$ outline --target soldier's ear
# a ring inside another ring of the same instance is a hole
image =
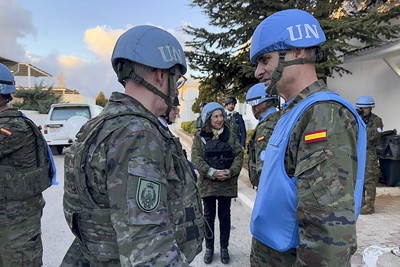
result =
[[[168,84],[168,74],[167,70],[158,69],[153,72],[153,74],[155,79],[156,85],[162,87],[166,81]]]

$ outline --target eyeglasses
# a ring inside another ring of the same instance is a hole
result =
[[[176,85],[177,89],[179,89],[183,87],[187,80],[187,78],[183,76],[182,76],[177,80]]]

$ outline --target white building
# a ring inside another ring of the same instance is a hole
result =
[[[334,78],[327,79],[328,87],[341,95],[355,105],[359,96],[368,95],[374,98],[376,107],[372,111],[383,119],[384,126],[384,130],[391,130],[395,128],[400,132],[400,121],[399,117],[400,111],[400,39],[382,47],[362,50],[357,55],[345,57],[343,67],[351,71],[353,75],[344,75],[341,77],[336,74]]]

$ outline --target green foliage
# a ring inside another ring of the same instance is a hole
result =
[[[400,30],[400,24],[391,24],[391,20],[398,18],[400,14],[400,6],[384,0],[378,0],[351,1],[343,0],[339,1],[311,0],[306,1],[284,0],[242,1],[220,0],[193,0],[191,6],[198,6],[203,9],[203,13],[209,17],[210,30],[188,26],[184,27],[185,32],[193,36],[193,40],[185,43],[191,50],[185,52],[190,68],[200,73],[200,92],[192,110],[198,112],[198,103],[215,98],[218,102],[223,96],[232,95],[243,101],[247,90],[254,84],[259,82],[254,76],[255,67],[249,60],[250,39],[254,31],[261,21],[277,11],[294,8],[305,10],[313,14],[320,23],[327,38],[326,42],[322,47],[324,54],[323,61],[317,65],[317,71],[318,77],[325,80],[336,73],[340,75],[350,72],[341,66],[344,56],[352,54],[359,48],[380,46],[391,39],[396,38]]]
[[[188,133],[193,134],[195,131],[194,126],[194,122],[196,121],[189,121],[185,122],[182,122],[181,124],[181,128]]]
[[[36,83],[33,89],[25,89],[22,87],[19,88],[14,95],[14,97],[23,99],[23,102],[19,102],[12,104],[20,109],[27,110],[36,110],[42,114],[47,114],[49,111],[52,104],[59,103],[61,96],[57,96],[53,91],[53,86],[44,86],[42,81],[38,86]]]
[[[200,113],[200,108],[199,106],[201,102],[205,102],[208,103],[213,102],[217,102],[223,105],[225,99],[224,96],[223,91],[220,90],[216,88],[212,88],[209,83],[203,83],[199,85],[199,94],[196,100],[192,106],[192,111],[195,113]]]
[[[109,100],[106,98],[105,97],[102,91],[100,91],[98,96],[96,98],[96,105],[98,105],[104,107],[105,107],[105,106],[108,102]]]

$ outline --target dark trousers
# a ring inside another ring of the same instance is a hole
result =
[[[204,216],[209,226],[210,227],[206,227],[206,248],[214,250],[214,225],[216,212],[217,200],[218,202],[218,215],[220,230],[220,246],[222,250],[228,248],[229,242],[231,223],[231,197],[220,197],[212,196],[203,198],[204,210]]]

